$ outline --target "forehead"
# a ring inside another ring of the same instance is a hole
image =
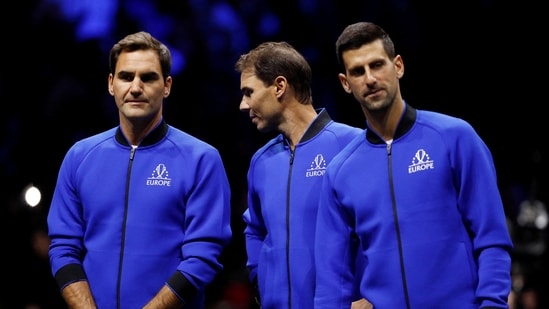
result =
[[[387,58],[387,55],[385,51],[381,40],[379,39],[369,43],[365,44],[356,49],[346,50],[348,51],[343,52],[342,57],[346,66],[351,67],[356,65],[360,65],[376,61],[380,59]]]
[[[253,71],[253,70],[242,71],[240,78],[242,88],[253,88],[264,87],[264,86],[263,82],[259,79]]]
[[[123,51],[119,56],[116,66],[115,71],[130,71],[128,72],[144,70],[161,72],[161,67],[159,58],[156,52],[152,50],[137,50],[135,51]]]

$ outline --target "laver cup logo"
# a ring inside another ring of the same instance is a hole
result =
[[[310,165],[310,169],[309,167],[306,172],[306,177],[314,177],[323,176],[326,170],[326,167],[327,163],[322,154],[317,154]]]
[[[409,174],[419,172],[430,169],[434,169],[434,161],[430,160],[430,158],[427,152],[423,149],[419,149],[415,154],[415,155],[412,160],[412,164],[408,166],[408,170]]]
[[[146,183],[147,186],[170,186],[171,184],[171,178],[169,178],[169,173],[165,164],[159,163],[153,171],[151,177],[147,178]]]

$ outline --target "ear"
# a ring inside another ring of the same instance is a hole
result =
[[[165,81],[164,90],[164,98],[167,98],[169,96],[171,89],[172,81],[172,77],[170,76],[168,76]]]
[[[277,76],[274,81],[275,90],[275,94],[278,98],[279,97],[285,92],[287,87],[288,87],[288,83],[286,78],[282,76]]]
[[[108,91],[112,97],[113,95],[114,97],[113,84],[113,77],[112,72],[110,75],[109,73],[108,80]]]
[[[397,78],[400,79],[404,74],[404,65],[402,57],[399,55],[397,55],[394,59],[393,61],[397,75]]]
[[[343,88],[345,92],[350,93],[351,93],[351,89],[346,78],[346,75],[342,73],[340,73],[339,72],[338,77]]]

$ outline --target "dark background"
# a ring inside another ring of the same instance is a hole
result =
[[[108,52],[113,44],[128,33],[147,30],[170,47],[174,60],[172,93],[165,103],[165,117],[169,123],[190,133],[217,147],[223,156],[233,191],[233,220],[234,240],[223,256],[226,268],[209,290],[208,306],[212,308],[251,308],[244,268],[245,258],[240,215],[245,208],[245,176],[251,154],[273,135],[258,133],[247,117],[238,110],[240,99],[239,76],[232,67],[238,56],[266,40],[287,40],[304,54],[313,67],[313,95],[316,107],[326,107],[336,120],[364,128],[364,120],[358,104],[339,85],[334,47],[336,37],[347,24],[358,21],[375,21],[389,32],[404,60],[406,71],[401,86],[404,99],[416,108],[434,110],[463,118],[472,124],[492,151],[515,246],[513,275],[524,280],[524,286],[517,280],[516,289],[532,289],[542,295],[547,292],[547,240],[546,229],[517,219],[527,206],[541,205],[534,217],[543,220],[548,197],[547,124],[545,112],[547,81],[546,41],[548,25],[546,12],[539,1],[446,1],[435,2],[396,0],[387,1],[243,0],[194,1],[110,0],[82,1],[81,0],[16,1],[3,11],[1,40],[3,55],[0,89],[5,101],[0,113],[0,171],[3,181],[0,205],[4,266],[2,279],[5,287],[0,294],[0,308],[21,308],[34,302],[42,309],[60,307],[45,257],[34,247],[33,237],[45,230],[45,218],[59,167],[65,153],[75,141],[118,125],[118,115],[114,102],[107,91]],[[41,204],[31,210],[23,205],[20,192],[31,183],[39,187],[44,195]],[[547,301],[540,295],[541,308]]]

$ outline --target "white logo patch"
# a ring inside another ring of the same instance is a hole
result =
[[[412,159],[412,164],[408,166],[408,173],[410,174],[430,169],[434,169],[434,161],[430,160],[430,158],[427,152],[423,149],[418,149],[414,157]]]
[[[326,170],[327,163],[322,154],[317,154],[313,160],[310,165],[310,169],[309,167],[306,172],[306,177],[318,177],[323,176]]]
[[[169,173],[166,166],[160,162],[153,171],[151,177],[147,178],[146,183],[147,186],[171,186],[171,178],[169,178]]]

